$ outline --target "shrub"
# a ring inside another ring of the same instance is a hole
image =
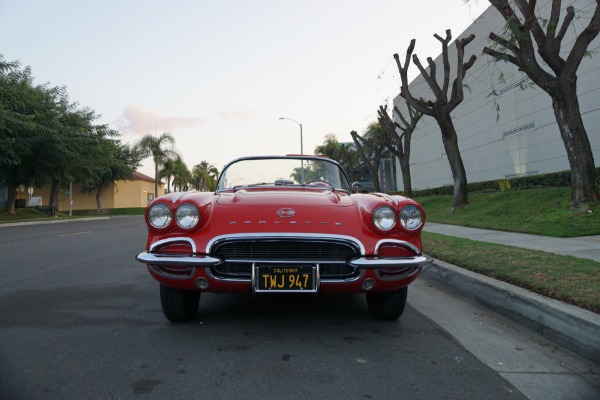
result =
[[[511,185],[510,180],[506,179],[502,179],[498,181],[499,185],[499,190],[503,192],[506,191],[510,191],[511,189]]]
[[[468,192],[485,192],[527,189],[532,188],[567,187],[571,186],[571,171],[562,171],[560,172],[535,175],[488,181],[468,183]],[[442,186],[442,187],[417,190],[413,190],[413,197],[422,197],[434,195],[453,195],[453,185]],[[600,166],[597,170],[597,181],[600,186]]]

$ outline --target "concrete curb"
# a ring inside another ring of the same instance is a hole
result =
[[[34,221],[36,220],[22,222],[8,223],[1,223],[0,228],[20,226],[38,225],[49,224],[55,224],[73,222],[84,221],[88,221],[107,220],[111,217],[91,217],[89,218],[62,219],[58,220],[50,220]]]
[[[536,294],[528,290],[460,268],[436,259],[434,263],[424,268],[422,272],[424,278],[434,280],[445,284],[458,292],[463,296],[475,302],[491,309],[531,329],[559,345],[574,352],[596,364],[600,364],[600,315],[568,304]]]

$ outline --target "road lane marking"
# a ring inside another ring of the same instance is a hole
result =
[[[87,231],[85,232],[80,232],[76,233],[68,234],[59,235],[59,237],[73,236],[78,235],[87,234],[93,232],[91,231]]]

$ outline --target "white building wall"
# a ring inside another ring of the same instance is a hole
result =
[[[451,113],[459,140],[459,146],[469,182],[474,182],[561,171],[570,169],[562,138],[556,123],[549,96],[542,89],[526,84],[527,76],[508,62],[496,62],[489,56],[482,53],[483,48],[492,44],[488,37],[491,31],[501,34],[506,24],[498,11],[490,6],[469,28],[456,39],[464,38],[473,33],[477,37],[465,48],[465,62],[474,53],[478,58],[465,77],[464,101]],[[442,143],[439,127],[433,118],[424,115],[413,134],[411,149],[411,169],[413,189],[433,188],[453,184],[452,176]],[[581,112],[592,148],[596,167],[600,164],[600,39],[596,38],[589,48],[593,56],[584,59],[578,71],[578,91]],[[420,75],[409,84],[414,97],[434,100],[433,93]],[[564,8],[572,4],[578,13],[592,12],[595,4],[587,0],[563,1]],[[567,36],[563,42],[563,48],[570,49],[575,36],[572,32],[580,32],[589,20],[581,17],[569,31],[572,36]],[[449,46],[449,59],[452,67],[451,80],[455,78],[456,50],[454,40]],[[441,55],[436,59],[438,83],[442,85],[443,69]],[[550,0],[539,1],[542,15],[549,15]],[[403,99],[399,96],[394,99],[394,105],[405,113],[406,107]],[[414,52],[425,66],[428,54],[420,54],[418,40]],[[402,188],[401,174],[398,169],[398,188]],[[445,38],[445,30],[431,32]],[[416,66],[411,63],[410,70],[417,70]],[[403,63],[405,54],[400,54],[400,59]],[[518,84],[528,87],[523,90]],[[500,96],[492,96],[494,91]]]

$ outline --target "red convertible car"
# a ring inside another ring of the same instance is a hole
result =
[[[224,167],[215,192],[194,192],[172,193],[155,199],[147,208],[145,216],[148,227],[147,249],[136,257],[159,283],[162,309],[167,319],[174,322],[185,322],[196,318],[201,292],[248,292],[266,296],[276,293],[365,293],[369,311],[374,317],[384,320],[396,320],[406,307],[407,286],[416,279],[423,265],[432,261],[421,253],[421,232],[426,217],[421,205],[408,198],[378,193],[354,193],[343,170],[337,162],[327,158],[315,156],[268,156],[236,159]]]

